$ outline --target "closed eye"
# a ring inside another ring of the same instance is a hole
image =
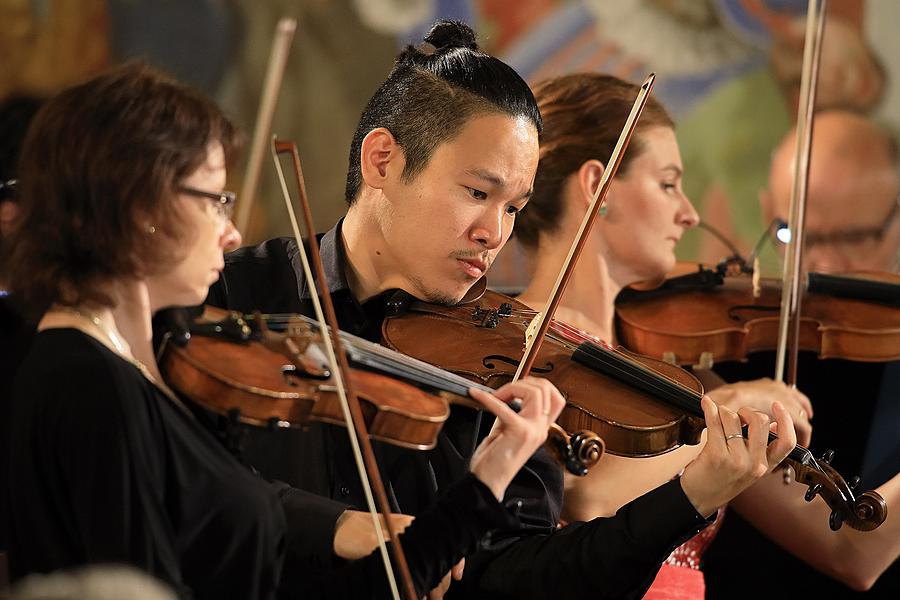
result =
[[[469,192],[474,198],[479,200],[483,200],[487,199],[487,193],[477,189],[466,186],[466,188]]]

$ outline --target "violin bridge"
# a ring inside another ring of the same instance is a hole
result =
[[[523,344],[525,348],[529,348],[533,340],[537,333],[543,313],[537,312],[528,325],[525,330]]]
[[[758,257],[754,259],[752,278],[752,295],[754,299],[758,299],[761,297],[762,291],[760,276],[759,261]]]

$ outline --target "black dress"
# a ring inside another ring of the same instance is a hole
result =
[[[172,585],[180,597],[213,598],[271,598],[278,590],[286,596],[336,598],[387,597],[386,579],[379,554],[348,563],[337,560],[328,571],[301,570],[316,583],[295,588],[280,581],[283,560],[291,546],[304,546],[309,536],[301,510],[305,493],[278,482],[268,483],[238,462],[196,419],[142,376],[138,368],[76,329],[50,329],[37,334],[18,374],[12,412],[11,511],[11,563],[14,579],[26,574],[96,563],[128,563]],[[516,527],[517,522],[484,485],[470,474],[448,489],[401,536],[418,592],[433,588],[444,574],[492,529]],[[297,572],[296,565],[287,564],[284,573]]]
[[[21,362],[27,351],[34,333],[34,323],[24,316],[23,312],[10,295],[0,290],[0,552],[4,552],[8,547],[8,486],[9,429],[12,389],[12,382]]]
[[[43,572],[90,563],[125,562],[148,572],[174,587],[180,596],[262,598],[271,596],[279,580],[285,521],[276,492],[236,461],[190,416],[141,375],[139,369],[76,329],[51,329],[37,334],[18,375],[13,405],[11,467],[11,564],[13,577],[36,571]]]

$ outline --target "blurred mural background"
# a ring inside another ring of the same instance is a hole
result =
[[[597,70],[640,82],[650,70],[659,74],[655,92],[676,117],[686,171],[685,188],[705,221],[720,229],[746,253],[765,230],[756,197],[766,184],[770,153],[794,120],[807,0],[0,0],[0,100],[16,95],[46,96],[120,61],[140,57],[213,95],[248,133],[252,131],[275,23],[282,16],[295,16],[299,23],[272,130],[298,142],[319,230],[328,228],[344,213],[343,191],[348,145],[363,105],[390,69],[393,55],[404,43],[415,42],[436,18],[449,17],[465,20],[478,30],[483,48],[507,61],[530,82],[571,71]],[[900,3],[893,0],[833,0],[830,4],[820,78],[819,107],[841,107],[863,112],[895,131],[900,130],[900,35]],[[247,242],[287,233],[272,169],[268,165]],[[679,250],[683,258],[715,261],[727,253],[725,246],[697,229],[686,236]],[[515,286],[527,278],[525,262],[513,247],[498,260],[492,282]],[[778,269],[777,255],[770,247],[765,255],[767,269]],[[242,167],[230,174],[232,189],[239,189]]]

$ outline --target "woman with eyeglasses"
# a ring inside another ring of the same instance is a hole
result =
[[[15,225],[4,262],[13,293],[26,302],[48,307],[16,378],[11,420],[11,565],[13,577],[96,563],[126,563],[144,570],[170,585],[183,598],[272,598],[291,568],[292,549],[304,543],[304,518],[292,508],[299,491],[260,479],[225,450],[163,381],[152,348],[151,316],[163,307],[200,305],[223,267],[223,252],[240,244],[241,237],[230,220],[234,194],[222,191],[238,145],[234,127],[211,101],[141,65],[127,65],[63,92],[45,105],[30,128],[19,165],[21,215]],[[515,523],[515,517],[499,501],[513,476],[545,439],[548,412],[554,419],[564,405],[561,396],[550,398],[526,387],[510,390],[524,403],[518,415],[492,394],[477,397],[504,425],[475,453],[469,474],[411,523],[402,536],[417,592],[427,594],[488,531]],[[378,553],[354,562],[319,565],[321,581],[305,582],[305,597],[382,597],[389,593]]]
[[[556,314],[557,318],[608,342],[615,342],[614,301],[619,291],[632,283],[661,279],[675,266],[675,248],[684,231],[698,224],[699,217],[681,188],[683,169],[673,122],[662,105],[650,97],[594,227]],[[534,90],[544,121],[538,170],[530,203],[517,219],[514,233],[532,257],[533,279],[518,299],[541,311],[604,170],[639,88],[609,75],[583,73],[564,76],[539,83]],[[757,483],[731,503],[764,533],[818,569],[856,588],[868,588],[900,553],[900,520],[889,517],[878,530],[862,533],[845,527],[835,534],[828,527],[829,508],[818,498],[810,505],[802,499],[807,488],[799,485],[784,486],[779,472]],[[567,480],[563,514],[568,520],[584,520],[615,513],[624,504],[677,475],[696,455],[700,447],[685,446],[657,458],[631,459],[605,454],[586,478]],[[806,396],[769,379],[720,386],[707,394],[718,403],[736,409],[746,406],[768,413],[776,399],[791,412],[800,444],[810,443],[812,408]],[[646,598],[702,598],[704,587],[699,558],[711,535],[708,529],[672,554]],[[890,507],[900,500],[900,476],[878,488]],[[736,437],[730,444],[744,443]]]

